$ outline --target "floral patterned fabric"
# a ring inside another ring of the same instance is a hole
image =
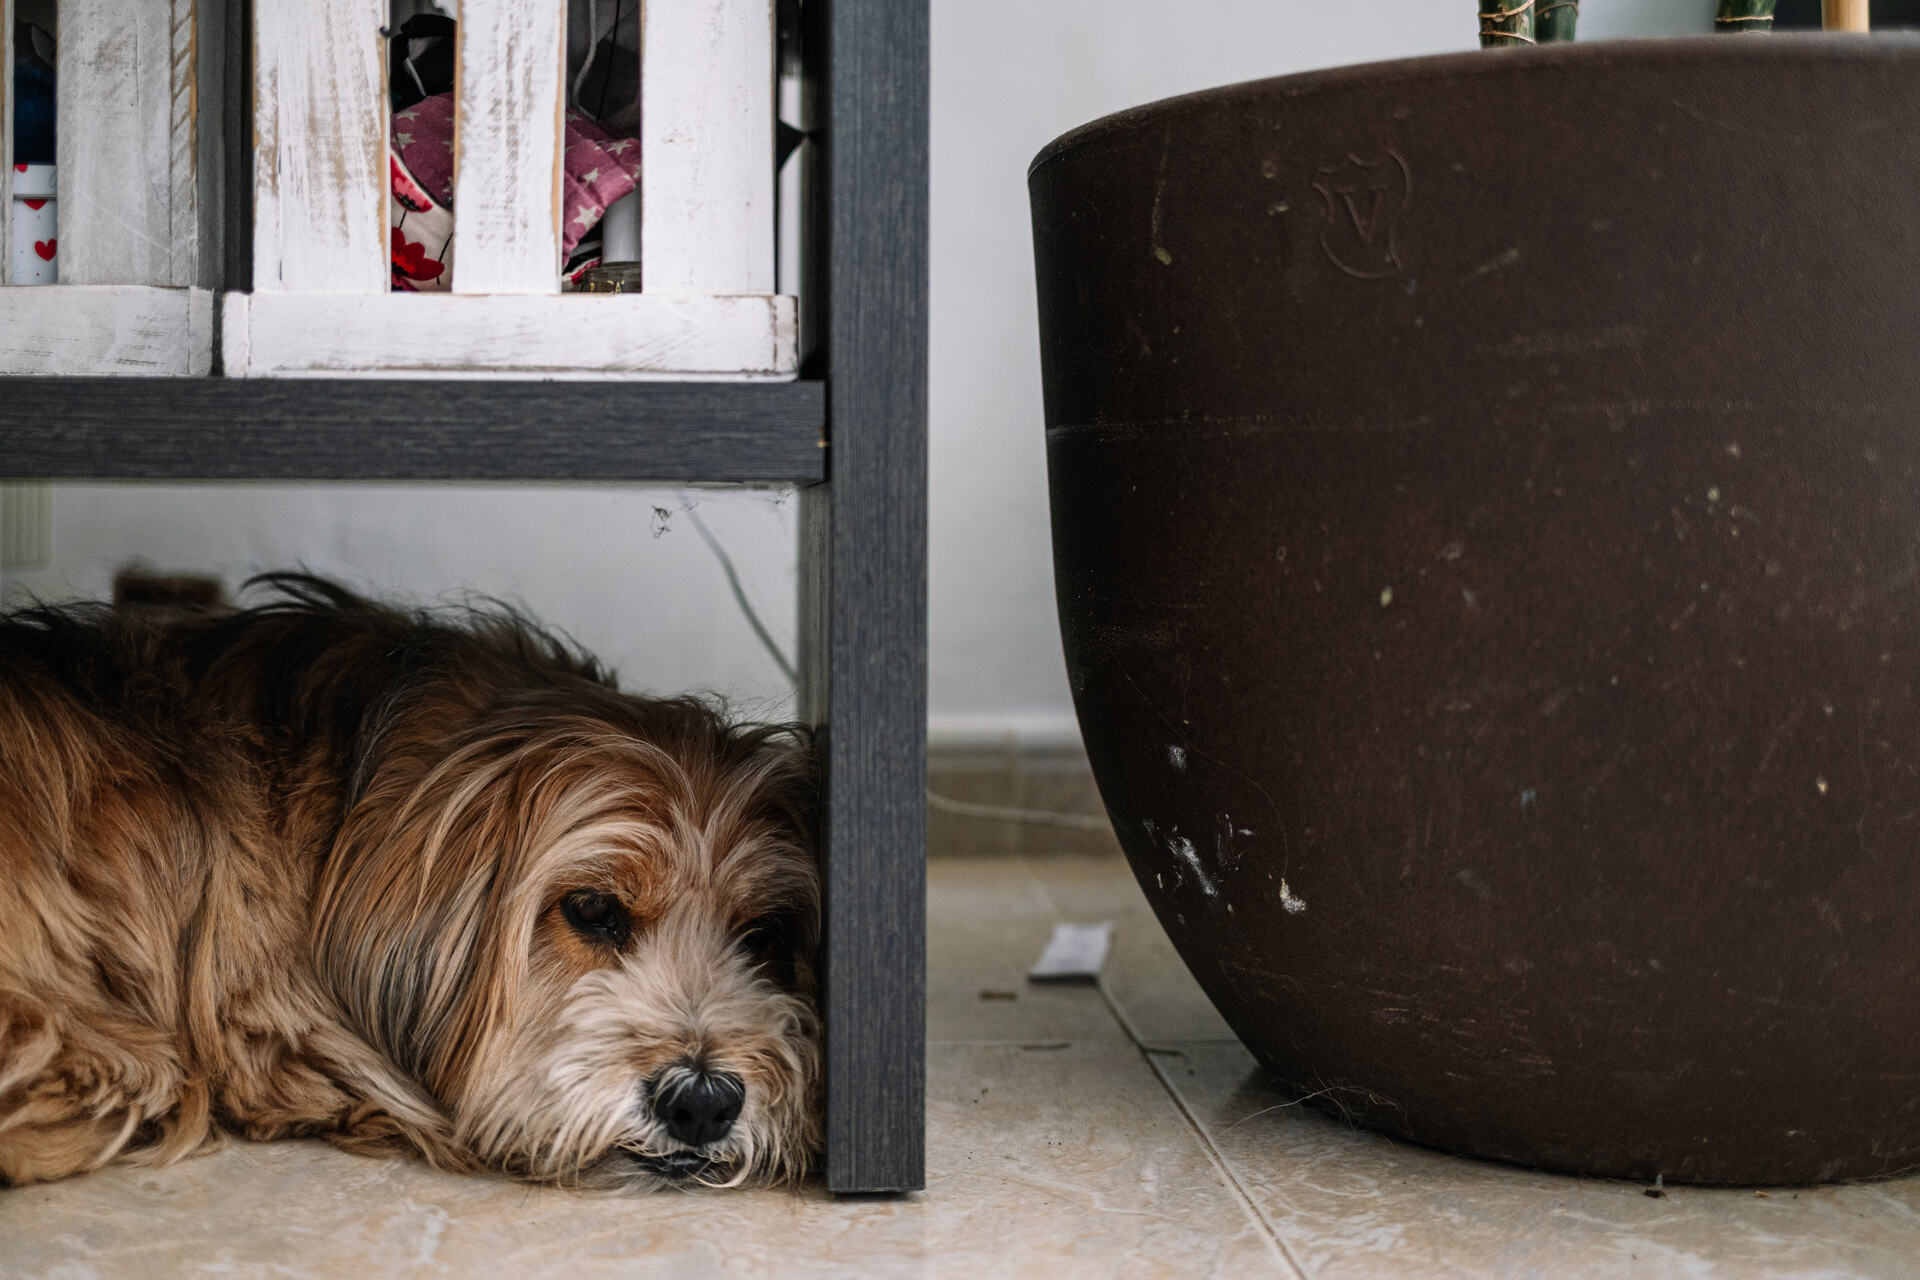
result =
[[[404,291],[444,291],[451,287],[453,269],[452,216],[454,151],[452,94],[438,94],[424,99],[392,117],[392,211],[393,289]],[[562,257],[567,260],[599,224],[608,206],[638,188],[640,147],[635,139],[615,137],[578,111],[568,110],[563,173]],[[590,263],[568,262],[567,273],[571,277]]]
[[[451,281],[453,225],[452,208],[434,200],[408,170],[399,155],[390,156],[391,177],[390,231],[393,291],[433,292],[449,290]]]

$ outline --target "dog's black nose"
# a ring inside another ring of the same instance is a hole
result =
[[[657,1084],[651,1092],[651,1105],[654,1113],[675,1140],[696,1148],[707,1146],[724,1138],[738,1118],[744,1101],[745,1088],[740,1078],[728,1072],[698,1068],[672,1070],[664,1074],[664,1083]]]

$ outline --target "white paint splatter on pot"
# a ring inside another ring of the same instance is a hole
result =
[[[1300,914],[1306,911],[1307,905],[1304,901],[1292,892],[1284,876],[1280,881],[1279,888],[1280,901],[1283,908],[1288,914]]]
[[[1204,893],[1210,897],[1217,896],[1217,890],[1202,864],[1192,841],[1175,833],[1171,836],[1168,847],[1170,852],[1191,870]]]

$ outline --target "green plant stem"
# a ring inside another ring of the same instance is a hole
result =
[[[1535,33],[1538,43],[1571,42],[1576,39],[1576,29],[1579,13],[1579,0],[1539,0],[1535,24]]]
[[[1478,0],[1481,45],[1488,48],[1509,47],[1536,44],[1536,0]]]
[[[1720,0],[1715,22],[1715,31],[1722,34],[1768,34],[1772,30],[1775,6],[1775,0]]]

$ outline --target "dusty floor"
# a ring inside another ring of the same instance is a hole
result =
[[[164,1171],[113,1170],[64,1184],[0,1193],[0,1277],[223,1275],[304,1277],[620,1275],[731,1276],[1178,1276],[1920,1276],[1920,1180],[1796,1192],[1671,1190],[1654,1200],[1641,1187],[1533,1174],[1393,1144],[1294,1106],[1272,1091],[1181,969],[1117,857],[935,859],[931,867],[929,1189],[915,1198],[836,1201],[821,1191],[692,1193],[610,1200],[343,1156],[316,1144],[241,1145]],[[1028,988],[1021,977],[1057,919],[1119,921],[1105,988]]]

